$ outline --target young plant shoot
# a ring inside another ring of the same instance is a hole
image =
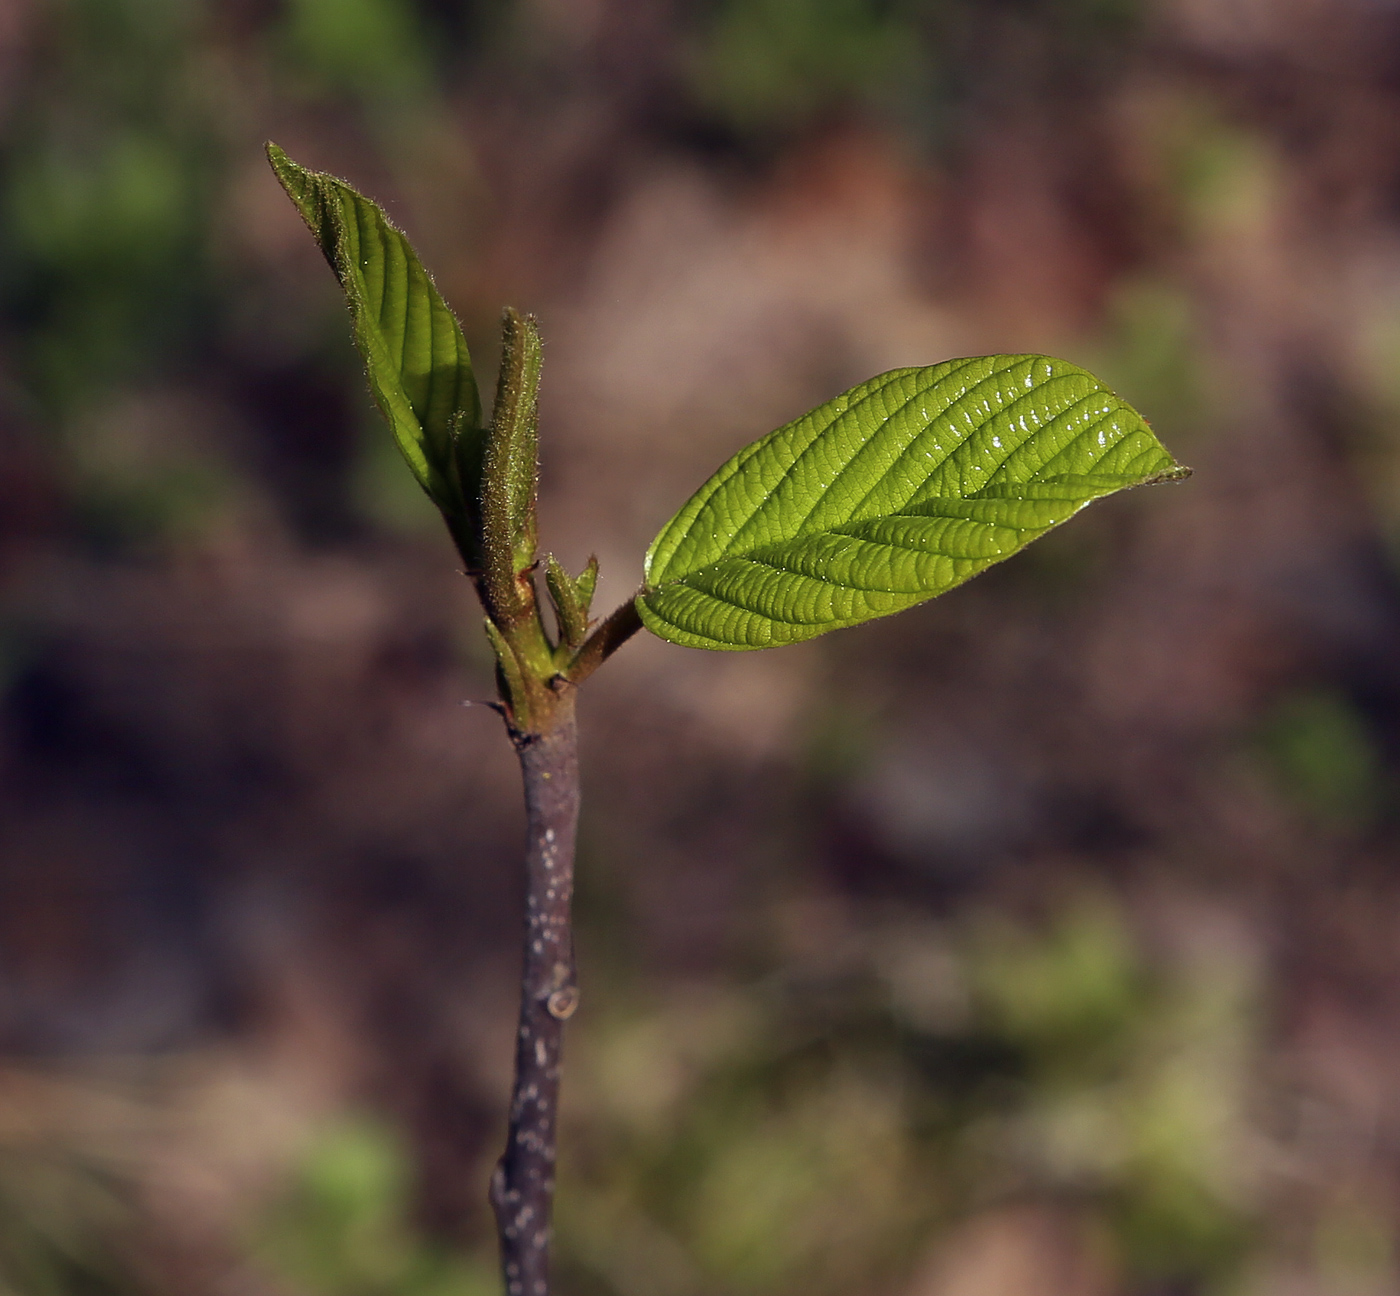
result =
[[[373,394],[414,476],[441,513],[479,597],[496,660],[500,710],[521,764],[527,820],[525,940],[521,1006],[507,1144],[490,1183],[508,1296],[546,1296],[562,1029],[578,1002],[569,915],[579,794],[575,713],[576,687],[639,629],[690,647],[731,651],[777,647],[903,610],[943,593],[1014,554],[1094,500],[1128,488],[1187,476],[1138,414],[1083,369],[1042,355],[992,355],[888,372],[861,384],[748,446],[723,465],[662,529],[647,552],[642,589],[599,623],[591,617],[596,558],[574,577],[551,555],[536,552],[537,408],[542,346],[534,319],[505,310],[500,372],[491,419],[486,423],[462,330],[404,236],[375,204],[332,176],[304,169],[270,143],[269,160],[342,284]],[[552,612],[553,631],[542,613],[541,578]]]

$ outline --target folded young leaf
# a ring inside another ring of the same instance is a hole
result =
[[[458,323],[403,234],[393,226],[377,205],[335,177],[302,168],[273,143],[267,144],[268,157],[282,185],[303,216],[344,289],[350,309],[355,340],[365,362],[372,392],[417,480],[448,517],[474,511],[478,494],[478,481],[463,478],[479,475],[483,441],[480,400],[466,343]]]
[[[894,370],[870,380],[750,445],[723,466],[662,530],[647,553],[645,583],[636,605],[646,627],[664,639],[692,647],[741,650],[783,645],[903,610],[952,588],[1016,552],[1093,500],[1125,488],[1187,476],[1136,412],[1078,366],[1040,355],[1006,355],[955,360],[931,367]]]

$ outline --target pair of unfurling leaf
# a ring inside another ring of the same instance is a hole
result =
[[[746,447],[721,467],[664,527],[646,554],[644,583],[633,602],[643,624],[661,638],[692,647],[739,650],[782,645],[900,611],[944,592],[1018,551],[1092,501],[1125,488],[1187,476],[1135,411],[1077,365],[1040,355],[993,355],[891,371],[865,382]],[[482,551],[484,474],[494,454],[524,454],[510,479],[530,496],[505,500],[513,575],[534,566],[534,447],[504,446],[483,423],[480,398],[461,329],[406,239],[374,204],[340,180],[303,168],[269,144],[272,166],[321,245],[344,288],[373,393],[416,479],[441,511],[469,565],[493,561]],[[544,573],[559,617],[561,646],[578,647],[586,632],[597,563],[574,580],[550,557]],[[509,325],[504,366],[539,366],[538,339],[531,322]],[[503,379],[492,427],[503,428],[502,400],[534,398],[530,380],[511,390]]]

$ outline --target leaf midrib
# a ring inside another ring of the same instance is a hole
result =
[[[782,539],[751,546],[738,551],[727,550],[684,573],[647,586],[644,592],[649,593],[658,591],[673,585],[684,584],[692,577],[722,562],[733,560],[749,560],[778,571],[790,570],[753,557],[764,550],[787,544],[794,544],[814,535],[828,534],[835,535],[845,534],[844,529],[875,518],[859,518],[855,516],[868,500],[898,467],[908,449],[932,425],[931,421],[921,427],[895,457],[891,464],[851,510],[850,515],[842,522],[829,526],[810,526],[805,525],[819,506],[824,495],[819,495],[808,511],[800,528]],[[1063,477],[1087,475],[1083,474],[1060,473],[1047,477],[1038,476],[1045,467],[1068,454],[1084,439],[1092,437],[1102,419],[1089,424],[1078,434],[1059,448],[1052,458],[1035,470],[1035,474],[1020,485],[1049,484]],[[1017,496],[991,497],[983,493],[998,483],[997,478],[1009,460],[1025,442],[1021,442],[1006,449],[1004,455],[985,479],[973,492],[943,497],[964,500],[995,498],[1017,499]],[[974,395],[977,390],[1014,367],[1014,362],[993,371],[971,388],[937,417],[943,418]],[[821,432],[784,470],[770,494],[776,493],[778,488],[792,473],[801,461],[819,443]],[[1096,390],[1088,393],[1056,415],[1057,420],[1067,416],[1101,394],[1111,396],[1107,389],[1101,386]],[[899,412],[910,405],[935,384],[931,384],[909,397],[887,416],[886,422],[895,418]],[[898,511],[876,515],[881,519],[909,519],[928,518],[927,514]],[[972,357],[962,362],[957,369],[951,370],[939,378],[937,382],[945,381],[983,357]],[[869,393],[860,401],[835,416],[840,417],[887,389],[889,384],[885,384]],[[767,501],[766,495],[735,531],[736,536],[748,525]],[[1013,410],[1024,402],[1031,400],[1035,393],[1031,391],[1002,408],[1001,414]],[[847,584],[825,576],[820,579],[840,588],[864,591],[864,587]],[[834,489],[841,476],[850,468],[859,454],[847,462],[827,490]],[[870,541],[909,552],[922,553],[928,552],[884,541],[878,542]],[[968,433],[958,442],[958,446],[948,452],[943,463],[960,447],[966,442],[967,437],[976,433]],[[1085,497],[1082,503],[1075,508],[1074,513],[1100,495],[1096,493]],[[923,483],[917,483],[910,495],[910,499],[916,496]],[[906,371],[892,371],[891,382],[898,376]],[[732,473],[721,485],[720,489],[734,478]],[[735,463],[735,473],[742,467],[743,463]],[[1026,359],[1025,355],[1015,357],[1016,362]],[[1125,486],[1131,478],[1124,477]],[[1123,474],[1111,474],[1118,477]]]
[[[970,432],[956,426],[956,416],[975,401],[978,393],[1023,362],[1040,358],[1032,352],[1005,357],[1006,362],[992,370],[931,419],[917,428],[883,471],[850,510],[840,526],[855,520],[859,511],[898,468],[909,448],[937,422],[945,422],[958,438],[957,444],[947,452],[939,465],[940,470],[956,452],[993,417],[1015,418],[1014,411],[1033,400],[1039,389],[1032,388],[1001,407]],[[808,523],[823,501],[858,461],[865,446],[873,443],[884,428],[934,387],[954,379],[959,372],[987,357],[965,357],[926,385],[919,387],[887,413],[876,431],[842,466],[830,484],[813,499],[797,529],[776,544],[794,542],[812,534],[836,531],[837,527],[807,527]],[[733,531],[735,538],[747,528],[769,500],[778,494],[785,482],[820,449],[822,436],[839,419],[850,416],[883,393],[897,380],[911,372],[908,368],[890,371],[886,382],[865,392],[859,401],[833,412],[832,418],[786,466],[772,487],[762,495]],[[1026,444],[1023,440],[1007,447],[977,489],[966,494],[959,493],[955,498],[974,498],[994,484],[1012,456]],[[742,557],[766,546],[761,545],[735,552],[726,551],[678,576],[666,579],[648,589],[664,588],[725,559]],[[752,453],[735,459],[731,471],[700,504],[697,514],[722,490],[732,482],[739,472],[766,442],[766,437],[749,448]],[[1102,419],[1089,424],[1036,470],[1027,482],[1034,481],[1045,468],[1068,453],[1085,438],[1092,436]],[[1053,421],[1072,416],[1073,412],[1100,395],[1116,400],[1107,388],[1097,383],[1096,388],[1058,412]],[[915,496],[925,483],[921,482],[914,486],[904,504]],[[911,516],[895,511],[880,517]]]
[[[935,383],[931,383],[920,391],[915,392],[887,415],[884,422],[856,453],[852,455],[833,480],[828,490],[835,489],[841,479],[856,463],[865,447],[875,442],[880,434],[903,410],[907,409],[920,394],[927,393]],[[909,441],[901,448],[887,468],[881,473],[861,497],[860,501],[850,510],[850,519],[854,517],[874,493],[883,485],[890,475],[898,466],[909,447],[931,425],[931,421],[922,427],[917,427]],[[957,367],[949,370],[936,381],[941,382],[951,378],[976,361],[977,357],[968,357],[957,363]],[[825,497],[824,493],[814,500],[804,519],[804,525],[817,510]],[[807,533],[800,527],[794,535],[794,539]],[[1001,370],[989,375],[983,382],[990,381],[999,372],[1005,372]],[[970,390],[968,394],[984,384],[980,382]],[[881,392],[887,391],[887,386],[877,389]],[[873,397],[875,393],[872,391],[869,396]]]

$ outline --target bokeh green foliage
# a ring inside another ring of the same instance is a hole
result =
[[[1310,823],[1328,830],[1359,831],[1375,825],[1390,799],[1381,754],[1372,729],[1361,710],[1337,691],[1313,688],[1296,691],[1280,699],[1264,716],[1255,740],[1264,766],[1280,791]]]
[[[0,121],[0,335],[7,357],[5,397],[30,421],[55,459],[80,533],[106,550],[185,540],[232,505],[266,491],[237,400],[292,371],[310,388],[357,390],[352,360],[342,360],[343,319],[329,298],[321,311],[281,310],[269,327],[267,299],[274,295],[236,229],[245,176],[273,113],[333,112],[377,141],[390,156],[416,157],[408,142],[443,135],[449,74],[476,49],[478,5],[447,22],[409,0],[302,0],[242,18],[211,0],[57,0],[43,6],[36,54],[18,67]],[[360,487],[378,478],[352,459],[319,465],[322,488],[342,474],[346,508],[372,522],[382,512]],[[125,412],[153,392],[194,392],[194,404],[167,413],[145,406],[135,437]]]
[[[141,1290],[129,1249],[122,1246],[137,1216],[129,1185],[99,1158],[57,1142],[48,1146],[0,1146],[0,1294],[6,1296],[124,1296]]]
[[[139,1262],[142,1218],[140,1197],[134,1175],[136,1142],[133,1135],[149,1112],[130,1094],[128,1086],[95,1077],[59,1079],[40,1068],[8,1064],[0,1069],[0,1292],[5,1296],[132,1296],[144,1288]]]
[[[619,1010],[614,989],[571,1039],[570,1112],[561,1164],[559,1262],[572,1290],[603,1293],[844,1292],[901,1280],[935,1236],[1006,1200],[1062,1202],[1088,1214],[1111,1243],[1114,1264],[1131,1283],[1186,1283],[1192,1291],[1227,1291],[1254,1233],[1254,1179],[1248,1155],[1250,1091],[1259,1042],[1257,990],[1249,957],[1227,942],[1153,959],[1105,895],[1075,899],[1043,923],[1019,924],[985,915],[956,924],[876,924],[862,948],[749,986],[695,990],[672,1002],[638,1002]]]
[[[1063,62],[1077,75],[1112,57],[1137,30],[1144,12],[1141,0],[1016,0],[1012,3],[982,6],[962,0],[713,0],[699,7],[687,61],[696,100],[739,136],[755,143],[773,143],[852,108],[900,121],[916,140],[940,144],[954,141],[954,125],[989,80],[1010,79],[1005,89],[1027,88],[1055,62]]]
[[[783,131],[800,125],[845,99],[867,97],[892,76],[902,81],[917,75],[920,47],[907,16],[866,0],[757,0],[753,3],[717,4],[698,43],[692,67],[699,96],[741,132]]]
[[[489,1254],[476,1260],[427,1240],[412,1220],[413,1167],[406,1143],[390,1125],[372,1118],[347,1114],[322,1128],[306,1150],[290,1184],[251,1225],[251,1254],[262,1267],[307,1296],[495,1296],[500,1281]]]
[[[177,368],[198,354],[218,313],[208,234],[211,209],[224,157],[214,104],[200,81],[201,28],[209,15],[205,7],[166,0],[68,0],[50,8],[46,55],[11,92],[17,99],[7,118],[0,157],[4,180],[0,219],[0,283],[11,346],[19,348],[21,376],[52,417],[66,413],[110,384]]]
[[[1087,1221],[1128,1290],[1178,1284],[1204,1294],[1229,1292],[1258,1234],[1261,1172],[1252,1153],[1254,1096],[1263,1047],[1260,990],[1251,954],[1225,933],[1151,954],[1120,903],[1104,892],[1071,896],[1033,921],[980,910],[948,922],[876,913],[847,941],[753,979],[646,986],[615,960],[595,969],[590,1005],[570,1034],[557,1211],[559,1289],[574,1296],[702,1296],[716,1292],[817,1296],[899,1288],[949,1231],[1007,1202],[1055,1204]],[[498,1289],[494,1242],[484,1216],[466,1249],[429,1236],[415,1219],[416,1177],[409,1141],[391,1122],[352,1110],[314,1127],[281,1186],[251,1208],[239,1237],[252,1271],[306,1296],[486,1296]],[[0,1143],[0,1285],[18,1296],[60,1296],[145,1290],[126,1240],[141,1217],[134,1183],[77,1130],[43,1145]],[[1365,1215],[1339,1202],[1320,1241],[1339,1268],[1369,1257]]]
[[[278,62],[295,92],[308,97],[359,100],[374,108],[404,105],[432,93],[434,78],[429,34],[416,7],[398,0],[293,0],[285,6],[285,17],[273,40]]]
[[[1262,1045],[1259,988],[1250,954],[1226,938],[1150,957],[1114,899],[1080,895],[1033,924],[982,912],[955,923],[876,921],[860,944],[747,984],[699,984],[645,997],[625,981],[601,988],[572,1035],[560,1170],[557,1261],[561,1291],[608,1296],[697,1296],[712,1292],[825,1295],[899,1284],[927,1259],[929,1242],[1005,1202],[1042,1202],[1075,1211],[1107,1245],[1109,1263],[1131,1287],[1179,1284],[1201,1293],[1230,1292],[1257,1233],[1260,1172],[1251,1157],[1253,1096]],[[295,1289],[322,1296],[472,1296],[494,1290],[494,1245],[484,1233],[464,1259],[425,1239],[412,1222],[412,1170],[405,1142],[388,1125],[364,1116],[333,1120],[309,1145],[287,1188],[251,1224],[255,1262]]]

